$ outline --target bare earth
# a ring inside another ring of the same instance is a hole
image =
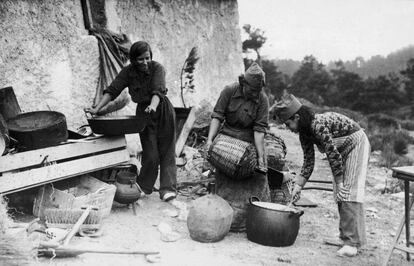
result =
[[[162,203],[156,193],[138,202],[136,217],[132,210],[122,205],[114,204],[111,215],[104,222],[104,236],[96,239],[78,238],[72,240],[74,245],[93,247],[124,249],[155,249],[161,251],[161,262],[154,265],[288,265],[381,265],[389,249],[403,214],[403,199],[390,194],[381,194],[380,189],[385,187],[385,178],[392,173],[375,165],[375,162],[371,162],[367,180],[366,213],[366,220],[368,244],[356,258],[343,258],[336,255],[337,247],[324,245],[322,238],[337,235],[338,218],[337,209],[330,191],[308,190],[303,192],[304,196],[318,204],[318,208],[304,208],[305,213],[301,218],[301,225],[298,237],[294,245],[290,247],[280,248],[262,246],[248,241],[245,233],[231,233],[223,240],[217,243],[206,244],[193,241],[189,236],[185,219],[173,218],[167,210],[178,211],[171,203]],[[43,258],[34,264],[46,265],[145,265],[149,264],[142,255],[120,255],[84,254],[74,258],[49,260]],[[291,170],[298,171],[302,160],[302,153],[297,136],[287,131],[275,129],[284,138],[288,148],[288,159]],[[164,221],[180,234],[181,238],[175,242],[162,242],[157,226]],[[315,170],[312,178],[330,180],[331,172],[327,162],[321,154],[317,153],[317,161]],[[388,265],[414,265],[405,260],[405,254],[395,250]],[[177,201],[191,204],[191,200],[180,196]]]

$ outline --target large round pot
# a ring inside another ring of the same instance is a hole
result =
[[[298,234],[300,223],[300,217],[305,212],[279,204],[266,202],[261,202],[257,197],[253,197],[249,200],[250,202],[248,207],[246,220],[247,238],[251,241],[262,245],[280,247],[292,245],[295,241]]]
[[[58,145],[59,143],[67,141],[68,135],[66,120],[65,116],[61,113],[53,111],[36,111],[34,112],[22,113],[8,120],[7,123],[11,137],[15,138],[18,142],[18,149],[21,151],[25,151]]]

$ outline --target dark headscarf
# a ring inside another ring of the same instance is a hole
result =
[[[132,62],[135,62],[137,57],[146,52],[147,51],[149,51],[151,59],[152,61],[152,55],[153,57],[152,51],[150,46],[147,42],[143,41],[139,41],[137,42],[136,42],[131,46],[129,54],[131,63]]]

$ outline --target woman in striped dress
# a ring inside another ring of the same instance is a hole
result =
[[[318,147],[319,151],[326,154],[333,174],[334,196],[338,206],[340,220],[339,225],[339,238],[335,242],[343,247],[338,251],[338,255],[355,256],[359,247],[366,243],[365,230],[365,214],[363,205],[365,188],[365,183],[370,150],[370,145],[367,137],[363,130],[355,121],[343,115],[332,112],[320,114],[314,114],[310,108],[301,104],[293,95],[286,95],[280,102],[276,103],[273,109],[280,120],[285,123],[288,128],[294,132],[299,133],[300,140],[304,155],[304,161],[300,175],[295,179],[295,186],[292,193],[297,200],[301,190],[313,172],[315,159],[314,144]]]

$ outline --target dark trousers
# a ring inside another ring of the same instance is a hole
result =
[[[365,213],[363,203],[357,202],[338,202],[339,218],[340,218],[339,225],[340,239],[342,239],[345,244],[350,246],[359,247],[366,243],[365,222]]]
[[[145,129],[139,134],[143,151],[142,156],[142,166],[137,181],[142,190],[147,194],[152,193],[154,185],[157,179],[159,168],[160,170],[160,186],[159,191],[161,199],[166,192],[176,192],[176,187],[177,171],[175,159],[175,115],[173,107],[166,97],[164,98],[157,109],[156,113],[152,115]]]

